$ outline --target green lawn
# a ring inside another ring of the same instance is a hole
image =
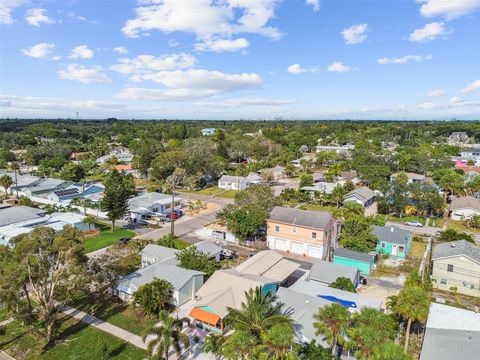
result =
[[[180,239],[175,239],[174,241],[174,245],[176,249],[181,250],[191,245],[192,244],[184,240]]]
[[[183,192],[197,194],[227,198],[234,198],[236,193],[238,193],[238,191],[234,190],[229,190],[221,189],[217,187],[209,187],[201,190],[196,191],[192,190],[183,190]]]
[[[117,326],[135,334],[141,336],[156,323],[159,322],[157,318],[145,316],[138,311],[131,305],[127,304],[119,299],[120,298],[110,296],[98,297],[92,295],[83,297],[77,300],[72,306],[89,313],[116,326]]]
[[[403,223],[407,221],[417,221],[424,225],[425,225],[425,219],[421,217],[413,216],[404,216],[401,218],[395,215],[387,215],[385,218],[386,221],[400,222]]]
[[[7,315],[7,311],[5,307],[0,307],[0,322],[1,322],[9,318],[8,313]]]
[[[136,233],[132,231],[120,228],[117,228],[113,231],[111,231],[111,226],[102,222],[98,222],[94,225],[100,230],[100,234],[96,236],[92,237],[86,238],[85,243],[85,249],[87,253],[88,253],[107,247],[116,243],[119,239],[127,237],[132,237],[136,235]]]
[[[68,359],[76,360],[107,359],[143,359],[147,357],[147,352],[93,327],[65,316],[59,316],[60,328],[60,332],[54,346],[47,349],[42,349],[44,343],[43,339],[28,331],[26,327],[22,326],[20,322],[15,321],[6,326],[6,335],[0,338],[0,348],[15,358],[21,359],[63,360]]]
[[[466,232],[479,233],[480,231],[480,229],[470,228],[465,227],[464,222],[462,221],[448,220],[447,227],[448,228],[454,229],[460,232]]]

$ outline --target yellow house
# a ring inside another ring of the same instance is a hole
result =
[[[337,220],[330,214],[325,212],[309,211],[284,207],[274,207],[267,221],[267,242],[268,248],[305,256],[325,259],[327,256],[328,246],[334,247],[337,235]]]
[[[462,294],[479,297],[480,295],[480,248],[474,244],[463,240],[439,244],[435,246],[432,256],[432,261],[433,265],[432,272],[432,278],[434,281],[434,286],[440,289],[448,291],[456,291]]]

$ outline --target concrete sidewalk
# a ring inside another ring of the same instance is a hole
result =
[[[129,343],[142,349],[147,349],[147,345],[142,341],[141,337],[111,324],[86,313],[77,309],[67,306],[62,309],[63,313],[72,317],[85,323],[93,326],[116,337],[121,339]]]

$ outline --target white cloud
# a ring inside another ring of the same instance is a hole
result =
[[[12,12],[14,9],[20,6],[27,1],[23,0],[3,0],[1,1],[0,2],[0,24],[11,24],[13,23]]]
[[[306,4],[312,7],[315,12],[318,12],[320,9],[320,0],[306,0]]]
[[[59,55],[55,56],[51,56],[53,57],[51,59],[55,61],[57,61],[61,59],[61,56],[57,56]]]
[[[290,65],[287,69],[287,71],[293,74],[299,74],[309,72],[320,72],[321,69],[318,67],[307,68],[303,68],[300,64],[292,64],[294,65]]]
[[[175,47],[181,44],[176,40],[174,39],[169,39],[168,44],[171,47]]]
[[[459,96],[454,96],[449,99],[449,103],[452,104],[457,104],[464,103],[465,101],[465,100],[458,97]]]
[[[361,43],[367,39],[367,35],[366,33],[368,29],[368,24],[364,23],[362,24],[357,24],[345,29],[341,32],[342,37],[343,36],[345,43],[350,45],[357,44]]]
[[[333,72],[337,72],[341,73],[351,71],[352,69],[350,66],[346,65],[342,62],[335,62],[328,66],[327,71]]]
[[[480,9],[480,0],[417,0],[417,3],[421,3],[420,12],[424,17],[429,18],[437,16],[441,16],[448,20],[450,20],[470,13]]]
[[[415,62],[422,62],[424,61],[433,59],[433,55],[427,55],[423,56],[419,55],[405,55],[407,56],[399,57],[385,57],[377,59],[378,64],[403,64],[414,61]]]
[[[39,43],[27,49],[22,49],[22,53],[27,56],[35,58],[43,58],[50,54],[51,52],[55,47],[55,45],[50,43]]]
[[[446,95],[446,91],[442,89],[434,89],[436,90],[432,90],[428,92],[427,92],[426,96],[431,97],[441,97]]]
[[[151,81],[162,84],[165,88],[160,89],[144,88],[127,88],[118,95],[123,98],[157,100],[182,100],[192,98],[200,98],[228,92],[260,86],[263,82],[261,77],[254,73],[228,74],[217,71],[212,71],[200,69],[191,69],[187,70],[165,71],[137,75],[137,80],[142,81]]]
[[[92,83],[107,83],[112,81],[105,74],[101,72],[101,67],[97,66],[92,67],[88,67],[78,64],[69,64],[66,69],[60,70],[58,73],[61,79],[77,81],[87,84]]]
[[[190,54],[184,53],[180,53],[178,54],[167,54],[156,57],[152,55],[140,55],[134,58],[125,58],[117,60],[120,63],[110,66],[111,70],[125,74],[134,74],[158,71],[173,70],[182,69],[192,67],[196,62],[196,58]]]
[[[123,55],[128,53],[128,51],[125,47],[121,46],[117,47],[116,47],[112,50],[115,52],[119,54],[123,54]]]
[[[248,40],[244,38],[230,39],[217,39],[205,38],[200,42],[195,44],[195,51],[200,51],[226,52],[227,51],[232,52],[240,50],[245,48],[249,46]]]
[[[52,24],[55,22],[46,15],[47,11],[46,9],[38,8],[28,9],[25,19],[27,23],[33,26],[40,26],[42,23],[47,24]]]
[[[467,93],[472,92],[476,90],[480,89],[480,79],[478,79],[469,84],[463,89],[462,90],[463,93]]]
[[[80,45],[82,46],[78,46],[73,49],[72,49],[71,53],[69,57],[73,59],[89,59],[93,57],[94,55],[93,50],[89,49],[87,45]]]
[[[437,38],[442,35],[447,35],[449,32],[446,30],[443,22],[434,22],[432,23],[426,24],[423,28],[417,29],[409,35],[409,40],[416,42],[424,42],[436,39]]]
[[[274,10],[278,0],[230,0],[218,1],[204,0],[190,1],[168,0],[151,0],[140,2],[140,6],[135,10],[136,17],[127,21],[122,30],[127,37],[136,37],[140,34],[153,30],[168,32],[180,31],[193,33],[202,38],[214,35],[227,37],[239,33],[253,33],[277,39],[282,36],[278,29],[268,26],[268,22],[274,15]]]

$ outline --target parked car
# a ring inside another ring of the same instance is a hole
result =
[[[175,220],[179,218],[178,214],[175,211],[173,214],[173,218]],[[165,218],[168,219],[170,219],[172,216],[172,214],[171,213],[167,213],[166,215],[165,213]]]
[[[408,226],[419,227],[423,227],[423,224],[417,221],[412,220],[410,221],[406,221],[404,224]]]
[[[125,245],[133,238],[122,238],[118,240],[117,243],[118,244]]]

